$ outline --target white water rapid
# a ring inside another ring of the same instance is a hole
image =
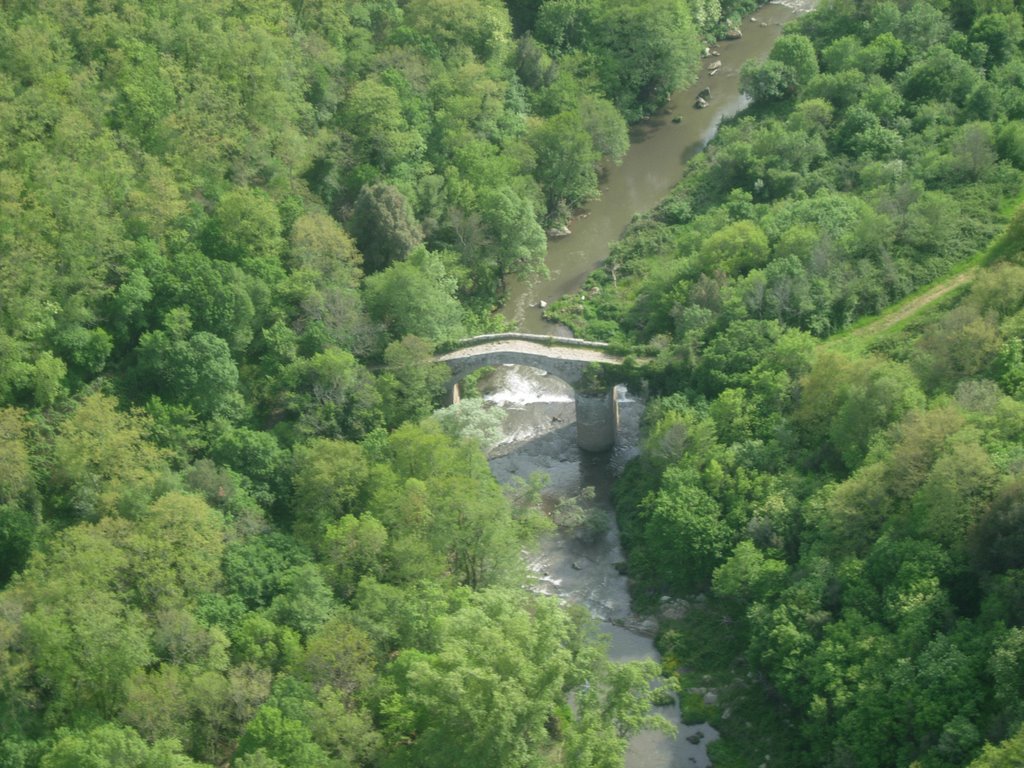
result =
[[[535,589],[587,608],[610,637],[609,656],[614,661],[660,658],[653,642],[654,622],[632,614],[626,580],[614,566],[624,559],[609,495],[613,477],[636,452],[639,421],[643,406],[623,389],[619,390],[621,426],[618,444],[609,454],[585,454],[576,445],[572,389],[561,381],[536,369],[504,365],[480,383],[486,401],[506,410],[504,438],[491,452],[491,470],[500,482],[509,482],[514,475],[526,479],[534,472],[545,472],[552,480],[545,499],[551,506],[560,498],[577,496],[585,486],[595,487],[594,512],[607,518],[607,531],[589,542],[558,533],[545,537],[527,561],[536,578]],[[632,739],[626,758],[626,768],[708,768],[707,744],[719,736],[709,725],[681,726],[675,739],[653,731],[641,733]],[[657,711],[679,726],[678,706],[657,707]],[[702,734],[696,745],[686,738]]]

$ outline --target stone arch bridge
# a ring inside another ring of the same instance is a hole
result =
[[[626,359],[609,353],[607,344],[570,338],[518,333],[505,333],[478,336],[460,341],[454,350],[436,356],[434,360],[447,364],[452,372],[448,385],[453,403],[459,401],[459,384],[463,378],[479,368],[508,364],[516,364],[537,368],[566,382],[575,389],[575,400],[578,446],[587,451],[605,451],[614,446],[618,429],[618,407],[613,385],[598,393],[579,388],[585,382],[589,368],[595,364],[603,368],[621,366]]]

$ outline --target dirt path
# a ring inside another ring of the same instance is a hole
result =
[[[852,332],[851,337],[861,337],[879,333],[912,315],[921,309],[949,293],[949,292],[973,279],[978,271],[978,267],[973,267],[952,277],[923,294],[908,301],[893,312],[882,316],[870,323]]]

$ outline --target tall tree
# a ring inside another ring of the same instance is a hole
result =
[[[350,226],[365,260],[368,271],[373,272],[381,271],[393,263],[405,259],[409,252],[423,240],[423,233],[405,196],[393,185],[382,183],[375,183],[362,188],[356,201]]]

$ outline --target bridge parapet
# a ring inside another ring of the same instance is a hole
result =
[[[607,349],[610,345],[606,342],[591,341],[578,338],[516,332],[502,332],[504,333],[486,334],[480,335],[442,344],[440,348],[445,353],[451,352],[493,342],[512,341],[526,341],[556,347],[571,347],[601,349]]]

